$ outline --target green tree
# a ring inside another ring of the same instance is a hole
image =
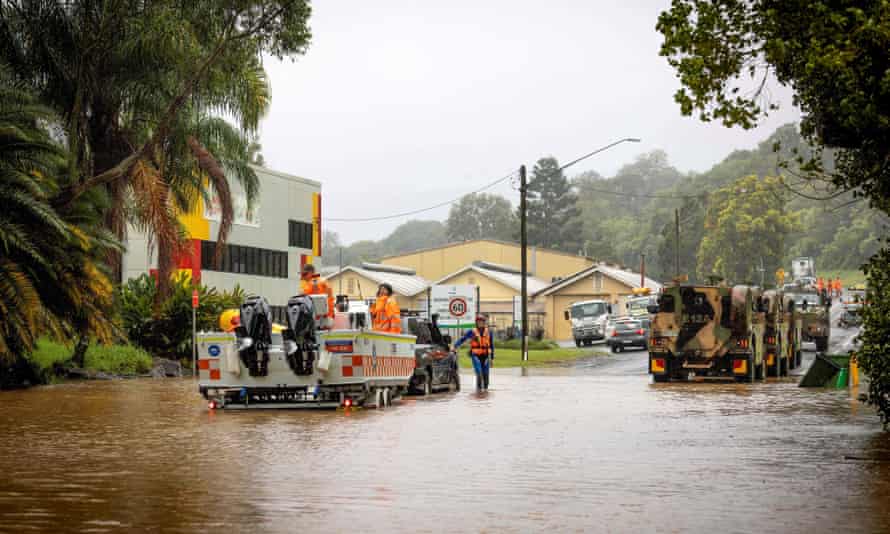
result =
[[[527,220],[528,243],[532,245],[575,252],[581,248],[579,211],[577,207],[577,197],[554,157],[546,157],[538,160],[533,168],[531,179],[528,183]]]
[[[739,283],[759,281],[760,277],[755,269],[761,259],[767,273],[772,273],[782,266],[785,249],[785,236],[795,227],[795,216],[786,212],[780,179],[768,177],[761,179],[752,175],[738,180],[730,186],[710,194],[704,220],[704,235],[698,251],[698,275],[702,279],[712,275],[718,275],[733,283]]]
[[[261,64],[262,53],[280,57],[304,53],[310,36],[307,24],[310,9],[304,0],[260,1],[225,0],[221,1],[198,0],[190,2],[124,0],[117,2],[45,2],[13,1],[0,4],[0,53],[20,78],[29,82],[45,103],[59,113],[70,155],[70,174],[78,178],[57,193],[52,203],[65,210],[80,196],[97,187],[106,188],[111,200],[105,214],[107,226],[119,237],[124,237],[128,222],[173,242],[180,232],[168,197],[174,194],[156,166],[158,155],[164,152],[182,112],[191,107],[202,112],[211,110],[232,119],[245,133],[255,131],[263,106],[255,101],[266,83]],[[203,140],[193,137],[189,144],[205,172],[217,167],[211,154],[201,147]],[[232,218],[230,202],[222,201],[221,242]],[[119,256],[110,260],[119,275]]]
[[[24,84],[14,79],[7,68],[0,63],[0,203],[3,207],[0,219],[0,303],[0,383],[27,378],[24,357],[33,350],[38,336],[48,335],[68,339],[76,333],[84,332],[103,341],[111,340],[114,329],[107,312],[111,305],[112,288],[100,262],[107,251],[118,245],[98,227],[101,222],[96,207],[102,205],[103,199],[94,193],[83,196],[64,213],[59,213],[50,204],[51,197],[71,180],[66,175],[66,152],[50,135],[49,126],[58,123],[52,111],[39,104]]]
[[[409,220],[399,226],[379,243],[380,256],[392,254],[397,254],[414,250],[438,246],[446,242],[446,234],[445,225],[439,221]]]
[[[447,229],[447,238],[451,241],[462,241],[480,239],[512,240],[517,228],[516,216],[509,201],[500,195],[481,193],[474,193],[466,195],[450,208],[448,219],[445,224]]]
[[[760,117],[776,106],[763,96],[770,75],[794,89],[794,101],[802,111],[801,134],[816,150],[816,156],[799,158],[807,178],[826,177],[839,195],[851,190],[867,198],[871,206],[890,214],[890,109],[885,104],[890,98],[890,6],[884,2],[847,3],[826,0],[777,2],[765,0],[674,0],[670,9],[661,14],[656,27],[664,36],[661,53],[677,71],[682,84],[675,97],[685,115],[697,112],[702,120],[720,120],[727,125],[753,126]],[[890,324],[873,313],[865,315],[863,345],[859,353],[862,368],[870,377],[869,402],[877,406],[885,424],[890,424],[890,367],[887,346]],[[886,248],[871,258],[865,269],[872,287],[886,283],[890,269]],[[887,293],[876,288],[872,302],[876,310],[887,310]],[[756,90],[745,94],[737,82],[746,76],[757,79]],[[834,165],[827,168],[819,156],[824,147],[832,149]]]

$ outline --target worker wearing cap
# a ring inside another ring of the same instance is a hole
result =
[[[391,285],[387,283],[382,283],[378,288],[377,299],[371,309],[372,321],[372,326],[373,330],[391,333],[401,333],[401,317],[400,308],[395,297],[393,297],[393,289]]]
[[[306,295],[321,294],[326,294],[328,298],[328,317],[333,318],[335,310],[333,293],[326,281],[321,279],[319,274],[316,273],[314,265],[307,264],[302,267],[300,284],[302,294]]]
[[[470,355],[476,375],[477,390],[487,390],[489,383],[489,372],[491,364],[494,358],[494,345],[493,334],[490,328],[487,327],[487,318],[483,315],[478,315],[475,322],[476,327],[467,331],[461,339],[456,342],[454,346],[455,350],[468,340],[470,340]]]

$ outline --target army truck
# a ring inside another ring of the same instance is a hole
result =
[[[761,297],[759,289],[741,285],[733,287],[679,284],[665,287],[656,304],[650,308],[653,318],[649,343],[649,370],[656,382],[665,382],[673,380],[685,380],[696,377],[715,378],[732,378],[738,381],[752,382],[765,377],[766,367],[763,348],[764,314],[760,307]]]
[[[827,350],[829,344],[830,330],[830,314],[831,300],[824,293],[820,294],[814,291],[796,291],[788,294],[793,300],[802,322],[801,331],[801,337],[803,342],[815,342],[817,352],[823,352]]]
[[[788,351],[789,365],[790,369],[795,369],[801,365],[802,361],[802,343],[803,319],[800,310],[797,306],[793,297],[787,294],[783,294],[783,298],[785,314],[785,320],[789,323],[788,334],[788,341],[786,345]]]
[[[764,349],[768,374],[776,377],[787,376],[790,368],[790,361],[788,344],[791,320],[786,317],[785,300],[780,290],[768,290],[763,292],[762,299],[762,308],[765,314]]]

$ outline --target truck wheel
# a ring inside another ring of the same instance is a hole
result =
[[[760,380],[765,380],[766,376],[766,363],[761,361],[761,364],[755,367],[755,379]]]
[[[665,383],[670,381],[670,376],[667,372],[663,374],[659,375],[652,375],[653,377],[654,382],[659,383]]]
[[[582,341],[578,339],[574,339],[576,347],[580,348],[582,344]]]
[[[621,353],[623,351],[623,347],[620,345],[613,345],[613,352],[617,353]]]
[[[818,352],[825,352],[828,347],[828,337],[816,337],[815,340],[816,348]]]

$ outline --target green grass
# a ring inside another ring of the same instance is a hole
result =
[[[603,349],[581,348],[557,348],[546,350],[529,350],[529,361],[523,362],[521,358],[521,351],[517,349],[500,349],[496,347],[494,363],[494,367],[498,368],[513,367],[527,367],[544,366],[556,363],[573,361],[580,358],[605,355],[607,351]],[[463,369],[472,369],[472,364],[466,350],[461,350],[459,364]]]
[[[529,350],[546,350],[557,349],[559,345],[555,342],[550,340],[529,340],[529,344],[528,346]],[[517,338],[518,339],[512,339],[505,341],[496,340],[494,343],[496,350],[503,349],[521,350],[521,340]]]
[[[130,375],[146,373],[152,368],[152,357],[142,349],[128,345],[91,345],[88,349],[85,356],[85,368],[90,370],[119,375]],[[37,366],[40,372],[47,374],[51,371],[54,364],[67,365],[70,361],[74,347],[43,339],[38,342],[37,348],[29,359]]]
[[[840,277],[842,285],[845,289],[853,285],[865,282],[866,278],[864,272],[857,270],[820,270],[817,275],[827,279],[829,278],[833,280],[836,277]]]

